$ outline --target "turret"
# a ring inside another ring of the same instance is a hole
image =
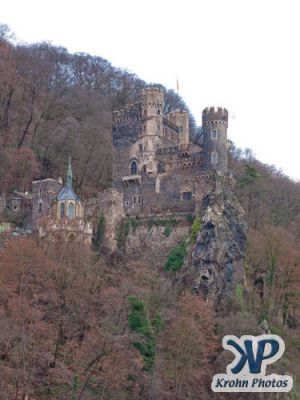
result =
[[[204,168],[208,170],[213,169],[222,172],[226,172],[228,167],[227,152],[227,139],[228,117],[228,112],[225,108],[217,107],[219,108],[210,107],[203,110],[202,115],[203,141],[204,158],[203,160]]]
[[[142,118],[146,119],[143,129],[142,136],[155,136],[153,135],[162,136],[163,122],[164,100],[164,93],[160,88],[151,88],[143,89],[141,96],[141,104]]]
[[[185,145],[189,144],[189,116],[187,111],[185,110],[176,109],[175,111],[171,111],[171,112],[167,114],[167,119],[179,128],[179,135],[180,143],[181,145]]]

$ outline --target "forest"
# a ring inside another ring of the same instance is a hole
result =
[[[300,183],[290,179],[279,170],[256,159],[252,151],[238,149],[233,145],[230,151],[230,167],[237,180],[235,193],[244,209],[248,227],[247,246],[244,263],[245,281],[237,287],[224,308],[218,309],[192,292],[185,282],[186,268],[174,272],[152,267],[146,263],[129,261],[120,254],[114,256],[67,243],[61,246],[37,242],[31,237],[8,238],[0,232],[0,400],[95,400],[148,400],[265,399],[300,399]],[[111,185],[112,164],[111,133],[111,111],[137,99],[140,89],[149,85],[133,73],[116,68],[107,60],[87,54],[70,54],[66,49],[46,43],[24,45],[14,43],[9,27],[0,24],[0,193],[8,196],[13,190],[30,191],[33,179],[64,176],[67,157],[72,156],[74,171],[74,187],[82,198],[92,197]],[[274,372],[293,375],[294,388],[288,395],[260,394],[213,394],[210,387],[213,374],[224,372],[231,357],[220,347],[224,334],[261,334],[266,324],[268,330],[281,336],[285,340],[286,352],[274,368]],[[188,107],[180,95],[158,84],[165,92],[165,111]],[[197,126],[193,116],[190,112],[191,140],[198,141],[201,134],[201,127]],[[7,215],[0,215],[0,223],[8,219]]]

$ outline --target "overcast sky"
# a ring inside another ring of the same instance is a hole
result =
[[[148,82],[159,82],[170,88],[176,89],[176,77],[179,76],[180,93],[190,108],[200,125],[202,108],[213,105],[227,107],[230,113],[229,137],[238,147],[251,148],[261,161],[275,165],[292,178],[300,180],[299,155],[300,148],[298,114],[300,118],[300,22],[300,0],[171,0],[25,0],[0,0],[0,21],[9,25],[16,35],[19,41],[34,42],[46,40],[65,47],[71,52],[85,52],[107,58],[113,65],[126,68]]]

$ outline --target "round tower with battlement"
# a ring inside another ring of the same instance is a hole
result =
[[[227,109],[219,107],[218,108],[210,107],[203,110],[202,115],[203,143],[203,149],[204,153],[203,158],[203,165],[206,170],[213,169],[222,172],[227,172],[228,167],[227,150],[227,139],[228,117],[228,113]]]

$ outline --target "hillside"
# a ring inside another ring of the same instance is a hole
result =
[[[278,170],[255,159],[251,151],[242,151],[231,146],[229,166],[236,178],[235,193],[207,197],[201,213],[180,221],[187,236],[186,242],[159,258],[154,244],[149,254],[140,247],[137,255],[127,254],[122,246],[112,254],[100,244],[103,226],[99,220],[97,236],[92,249],[72,243],[63,243],[59,246],[37,240],[33,237],[16,237],[6,232],[5,223],[22,225],[22,220],[15,221],[5,210],[0,218],[0,399],[11,400],[104,400],[263,399],[275,399],[274,394],[212,394],[210,387],[213,374],[224,371],[230,357],[220,348],[224,334],[260,334],[265,330],[279,334],[285,341],[287,352],[275,368],[277,373],[290,373],[296,382],[290,395],[278,395],[277,399],[300,399],[300,309],[300,184],[292,181]],[[15,190],[25,192],[31,190],[31,182],[35,179],[64,176],[67,157],[72,156],[74,171],[74,188],[85,200],[110,187],[112,180],[111,111],[137,100],[140,89],[149,85],[133,74],[116,68],[104,59],[86,54],[69,54],[67,50],[46,43],[27,45],[13,45],[8,38],[8,30],[0,24],[0,194],[8,196]],[[209,271],[206,280],[209,296],[203,297],[195,284],[199,276],[197,268],[205,263],[208,272],[215,258],[219,259],[218,282],[209,284]],[[142,229],[145,234],[156,234],[161,242],[171,235],[175,222],[150,220]],[[165,92],[165,112],[180,108],[189,109],[181,97],[174,92],[156,84]],[[223,266],[231,264],[241,273],[229,282],[223,279]],[[196,142],[201,131],[190,112],[191,137]],[[130,220],[124,230],[133,236],[141,221]]]

